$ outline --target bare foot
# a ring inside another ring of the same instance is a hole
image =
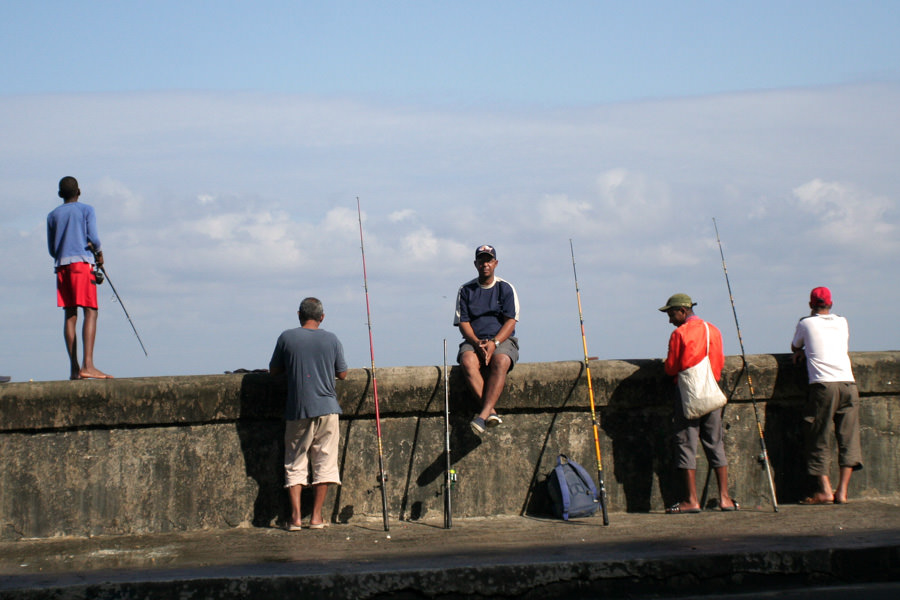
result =
[[[801,500],[798,503],[802,505],[814,505],[829,504],[833,503],[834,499],[834,495],[827,495],[823,493],[817,493]]]
[[[113,375],[106,374],[95,368],[90,369],[81,369],[78,374],[78,379],[113,379]]]

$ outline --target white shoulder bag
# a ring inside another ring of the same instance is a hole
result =
[[[696,365],[682,371],[678,375],[678,386],[680,391],[684,414],[687,419],[696,419],[723,407],[728,400],[720,388],[713,374],[709,358],[709,327],[705,321],[706,331],[706,356]]]

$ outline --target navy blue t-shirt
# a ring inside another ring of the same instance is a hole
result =
[[[500,330],[504,322],[510,318],[519,321],[519,303],[515,288],[508,282],[496,276],[492,284],[488,287],[482,287],[476,278],[464,284],[459,288],[456,305],[456,312],[453,325],[458,327],[461,322],[469,322],[476,336],[480,339],[493,338]],[[515,329],[510,335],[515,336]]]

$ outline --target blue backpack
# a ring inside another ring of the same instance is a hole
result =
[[[583,467],[565,455],[560,454],[557,459],[557,465],[548,477],[548,488],[552,502],[555,516],[567,521],[571,518],[587,517],[593,515],[598,509],[600,505],[596,488],[592,479]]]

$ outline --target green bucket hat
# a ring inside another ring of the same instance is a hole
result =
[[[665,312],[672,308],[681,307],[691,308],[697,304],[692,301],[691,297],[683,293],[678,293],[673,295],[667,300],[666,305],[658,309],[660,312]]]

